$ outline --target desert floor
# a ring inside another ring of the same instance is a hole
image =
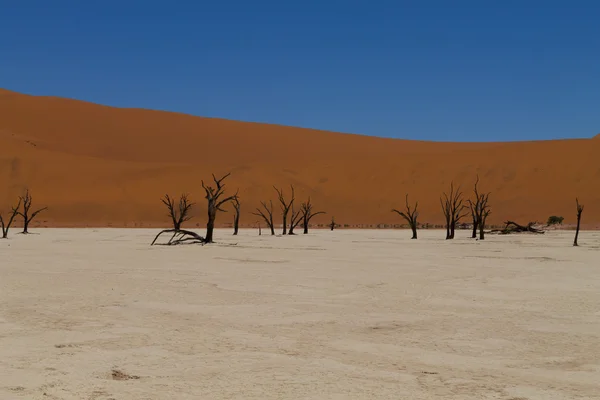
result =
[[[215,245],[178,247],[148,246],[157,230],[115,229],[38,229],[36,235],[16,235],[0,243],[0,399],[397,399],[600,399],[600,232],[582,232],[579,249],[571,246],[573,232],[550,232],[542,236],[489,236],[484,242],[471,240],[467,231],[459,231],[457,240],[445,242],[443,231],[423,231],[415,242],[405,230],[355,230],[319,231],[293,237],[258,236],[255,230],[245,230],[236,238],[229,231],[217,230]]]

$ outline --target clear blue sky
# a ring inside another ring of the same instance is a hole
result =
[[[221,0],[209,1],[71,0],[0,0],[0,87],[25,93],[69,97],[110,105],[176,111],[203,116],[272,123],[370,135],[427,140],[488,141],[590,137],[600,132],[600,1],[547,1],[351,0]]]

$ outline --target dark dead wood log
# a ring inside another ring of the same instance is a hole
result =
[[[411,208],[408,202],[408,194],[406,194],[405,203],[406,211],[400,211],[396,209],[392,209],[392,212],[395,212],[405,219],[408,223],[412,231],[412,239],[417,239],[417,219],[419,215],[418,211],[418,202],[415,203],[414,209]]]
[[[311,198],[309,197],[307,201],[301,204],[302,219],[303,227],[303,233],[308,235],[310,220],[315,216],[321,214],[326,214],[322,211],[317,212],[313,211],[313,206],[311,203]]]
[[[158,233],[151,244],[152,245],[170,245],[193,244],[199,244],[203,245],[207,243],[205,238],[199,235],[194,232],[182,229],[166,229]],[[156,243],[157,239],[164,233],[173,233],[167,243]]]
[[[577,223],[576,232],[575,234],[573,246],[578,246],[578,238],[580,227],[581,217],[584,207],[584,206],[580,204],[577,198],[576,197],[577,215]]]
[[[32,220],[41,212],[48,209],[48,207],[44,207],[32,212],[31,210],[32,202],[32,197],[28,188],[24,196],[20,197],[20,201],[22,204],[23,211],[19,211],[18,213],[23,219],[23,229],[22,234],[29,234],[28,228]]]
[[[213,235],[217,211],[228,212],[223,208],[223,205],[237,198],[237,191],[234,195],[221,199],[224,193],[225,184],[222,183],[232,173],[228,173],[219,179],[212,173],[212,177],[216,187],[205,185],[204,181],[200,181],[204,189],[206,194],[205,198],[207,199],[208,203],[207,211],[208,217],[205,239],[206,243],[213,243]]]
[[[446,222],[446,240],[454,239],[456,227],[460,220],[468,214],[463,212],[466,207],[463,203],[462,193],[460,190],[460,186],[455,190],[453,183],[451,181],[450,192],[449,196],[445,191],[440,199],[440,201]]]
[[[20,209],[22,199],[20,198],[19,197],[18,203],[16,207],[12,207],[12,209],[7,220],[5,221],[1,213],[0,214],[0,225],[2,232],[2,239],[7,239],[9,230],[15,218],[19,213],[19,207]]]
[[[534,227],[536,224],[536,222],[530,222],[526,225],[522,225],[513,221],[509,221],[504,222],[505,226],[501,229],[490,230],[490,233],[494,233],[502,235],[514,234],[521,233],[525,233],[544,234],[545,231]]]
[[[293,185],[289,185],[291,186],[291,198],[289,202],[287,202],[283,194],[283,190],[278,189],[277,187],[273,186],[276,191],[278,195],[278,199],[280,203],[282,212],[282,224],[283,222],[282,234],[285,235],[288,233],[287,224],[288,215],[291,208],[294,202],[295,198],[294,189]]]
[[[261,217],[265,222],[270,229],[271,235],[275,235],[274,227],[273,214],[273,202],[271,201],[269,202],[269,206],[267,206],[267,202],[261,201],[261,204],[263,209],[259,208],[255,209],[257,210],[251,214]],[[260,225],[259,228],[260,231]]]
[[[234,221],[233,223],[234,231],[233,235],[237,235],[239,230],[239,223],[241,206],[239,201],[239,197],[235,197],[232,201],[234,209]]]

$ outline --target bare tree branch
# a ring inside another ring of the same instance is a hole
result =
[[[29,234],[28,229],[29,225],[34,218],[41,212],[48,209],[48,207],[44,207],[35,211],[31,212],[32,200],[32,196],[27,188],[24,196],[20,196],[19,198],[22,204],[24,210],[17,213],[23,218],[23,229],[22,234]]]
[[[293,204],[295,199],[294,189],[293,185],[289,185],[291,186],[291,198],[289,202],[286,201],[284,196],[283,191],[274,186],[273,186],[276,191],[278,195],[278,199],[280,203],[282,212],[282,219],[283,223],[282,234],[285,235],[287,234],[287,219],[289,211]]]
[[[270,229],[271,231],[271,235],[275,235],[273,217],[273,203],[274,202],[270,201],[270,207],[267,206],[266,202],[261,201],[261,204],[264,209],[264,211],[259,208],[255,209],[257,210],[251,214],[261,217],[265,222]]]
[[[13,206],[7,222],[3,219],[1,212],[0,215],[0,225],[2,232],[2,238],[4,239],[8,238],[8,233],[11,226],[16,216],[19,215],[19,209],[21,205],[22,200],[19,196],[19,198],[17,206]]]
[[[405,219],[408,223],[411,228],[413,234],[411,239],[417,239],[417,219],[419,214],[417,210],[418,208],[418,202],[415,203],[414,209],[411,210],[408,200],[408,194],[406,194],[405,203],[406,211],[400,211],[396,209],[392,209],[392,212],[395,212]]]
[[[221,197],[224,193],[224,186],[223,181],[232,173],[228,173],[218,180],[213,173],[212,176],[216,187],[205,185],[204,181],[200,181],[206,193],[205,197],[208,202],[208,214],[207,231],[205,239],[207,243],[213,243],[213,235],[217,211],[227,212],[222,207],[224,204],[237,198],[238,193],[221,200]]]
[[[182,194],[176,206],[176,204],[174,199],[167,194],[160,200],[167,208],[169,217],[170,217],[173,228],[160,231],[156,236],[150,245],[155,245],[158,238],[165,233],[173,233],[167,243],[161,244],[164,245],[195,244],[196,243],[205,244],[205,239],[191,231],[180,229],[183,223],[191,219],[190,210],[196,204],[189,201],[187,194]]]
[[[314,216],[321,214],[326,214],[322,211],[314,212],[313,210],[313,206],[311,203],[311,198],[309,197],[307,201],[301,204],[302,220],[303,224],[303,228],[304,234],[308,234],[310,221]]]

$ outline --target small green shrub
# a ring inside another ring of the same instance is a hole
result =
[[[550,216],[547,221],[547,225],[559,225],[563,223],[564,217],[560,216]]]

